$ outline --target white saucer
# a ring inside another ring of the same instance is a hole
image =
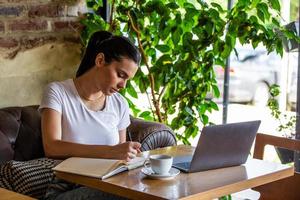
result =
[[[148,177],[152,179],[171,179],[178,175],[180,172],[179,170],[175,168],[171,168],[168,174],[157,174],[152,171],[151,167],[145,167],[141,169],[142,173],[144,173]]]

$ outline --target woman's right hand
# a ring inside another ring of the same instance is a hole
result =
[[[123,142],[125,143],[118,144],[114,146],[113,147],[113,154],[112,156],[117,159],[129,161],[134,158],[135,158],[138,153],[140,153],[140,149],[141,145],[139,142]]]

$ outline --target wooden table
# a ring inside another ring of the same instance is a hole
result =
[[[148,179],[140,170],[141,168],[122,173],[102,181],[96,178],[91,178],[73,174],[58,172],[56,173],[58,177],[68,181],[95,188],[97,188],[103,191],[112,193],[132,199],[152,199],[210,199],[237,192],[246,189],[261,185],[291,176],[293,175],[294,171],[293,167],[276,163],[272,163],[255,159],[249,159],[245,165],[219,169],[195,173],[180,173],[178,176],[171,180],[158,180]],[[193,153],[194,148],[189,146],[179,145],[181,146],[176,146],[164,148],[142,153],[146,156],[153,154],[166,154],[174,156],[183,155],[189,155]]]
[[[0,188],[0,199],[3,200],[34,200],[34,198],[20,194],[3,188]]]

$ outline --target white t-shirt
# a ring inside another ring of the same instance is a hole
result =
[[[41,104],[39,110],[43,108],[50,108],[62,113],[62,140],[76,143],[96,145],[114,145],[119,143],[119,131],[127,128],[130,123],[128,104],[124,97],[117,93],[112,94],[111,96],[107,96],[104,109],[100,111],[95,111],[88,109],[82,101],[71,78],[62,82],[55,82],[48,84],[44,92]]]

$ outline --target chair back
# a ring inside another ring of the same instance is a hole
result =
[[[38,111],[37,112],[38,107],[36,104],[35,106],[13,107],[9,107],[0,109],[0,164],[10,160],[14,160],[23,161],[38,158],[44,157],[44,152],[42,143],[41,130],[40,115]]]
[[[300,198],[299,185],[300,187],[300,174],[295,172],[293,176],[273,182],[260,186],[253,188],[253,190],[260,192],[260,199],[265,200],[280,200],[284,199],[295,200],[299,200]],[[280,147],[291,150],[295,151],[296,150],[300,151],[300,140],[297,140],[286,138],[263,134],[257,134],[255,142],[254,155],[253,157],[257,159],[263,159],[264,149],[266,145],[271,145],[276,147]]]

